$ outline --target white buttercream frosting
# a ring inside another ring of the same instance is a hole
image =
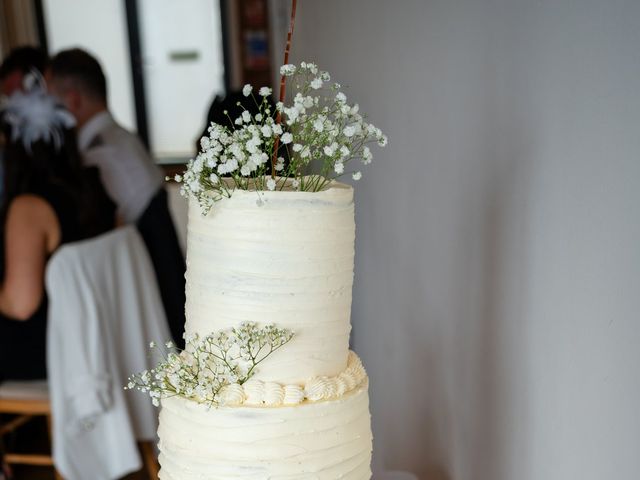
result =
[[[163,480],[233,480],[237,479],[304,480],[369,480],[371,476],[370,464],[372,443],[367,388],[365,384],[360,388],[338,399],[316,403],[304,403],[295,406],[275,408],[253,407],[209,407],[178,397],[164,398],[160,415],[160,460],[162,467],[159,478]]]
[[[301,403],[305,400],[313,402],[337,398],[360,386],[367,381],[367,375],[360,358],[351,350],[348,355],[348,361],[346,369],[338,375],[333,377],[322,376],[313,378],[306,382],[304,387],[297,385],[284,385],[274,382],[265,382],[255,379],[251,379],[242,385],[236,384],[231,384],[222,388],[219,394],[219,404],[224,405],[239,405],[243,404],[258,406],[262,405],[275,407],[283,405],[292,405]]]
[[[248,405],[261,405],[264,400],[264,382],[257,380],[250,380],[242,386],[244,392],[245,398],[245,403]]]
[[[223,387],[219,393],[219,401],[221,405],[226,405],[230,406],[237,405],[244,403],[246,397],[242,386],[238,384],[230,384]]]
[[[302,387],[297,385],[286,385],[284,388],[284,393],[283,404],[288,405],[295,405],[301,403],[304,399],[304,391]]]
[[[317,401],[322,400],[329,397],[331,389],[331,380],[327,377],[324,376],[320,377],[316,377],[309,381],[305,386],[305,396],[312,401]]]
[[[304,384],[307,379],[318,376],[336,376],[345,369],[347,359],[354,257],[355,224],[352,187],[334,182],[329,189],[319,192],[260,192],[263,206],[256,206],[257,192],[235,190],[231,197],[217,201],[205,217],[194,200],[189,206],[186,287],[186,333],[203,335],[237,326],[242,322],[251,321],[261,324],[273,323],[296,333],[293,340],[258,366],[256,379],[284,384]]]
[[[284,388],[280,385],[274,382],[267,382],[264,386],[264,401],[265,405],[270,406],[277,406],[282,405],[284,398]]]
[[[352,351],[349,351],[347,369],[335,377],[329,377],[323,376],[313,378],[306,383],[305,388],[305,394],[306,398],[312,401],[316,401],[339,397],[345,393],[357,387],[367,379],[366,372],[359,357]]]

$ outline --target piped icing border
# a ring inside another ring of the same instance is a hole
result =
[[[305,401],[314,402],[338,398],[358,387],[366,381],[367,375],[361,360],[355,352],[349,351],[346,369],[335,377],[320,376],[312,378],[306,382],[304,386],[296,385],[284,385],[274,382],[266,382],[252,379],[243,384],[231,384],[224,387],[219,393],[219,406],[264,406],[271,407],[296,405]]]

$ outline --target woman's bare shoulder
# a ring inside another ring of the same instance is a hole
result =
[[[42,197],[38,195],[29,193],[17,195],[9,204],[8,213],[9,215],[14,214],[20,214],[21,219],[25,217],[22,215],[46,213],[53,213],[53,209],[49,203]]]
[[[29,193],[16,196],[9,204],[5,226],[7,235],[16,235],[20,237],[41,233],[45,239],[45,247],[48,251],[52,251],[58,245],[60,236],[58,219],[54,210],[47,200],[38,195]]]

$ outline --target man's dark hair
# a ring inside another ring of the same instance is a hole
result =
[[[42,49],[31,46],[25,46],[12,49],[0,66],[0,80],[4,79],[14,72],[19,70],[22,74],[26,74],[35,69],[43,75],[48,64],[48,56]]]
[[[77,48],[62,51],[53,57],[51,64],[51,74],[54,80],[57,78],[63,79],[68,78],[75,82],[78,88],[82,89],[85,93],[98,99],[106,102],[107,96],[107,92],[106,79],[102,69],[97,59],[84,50]]]

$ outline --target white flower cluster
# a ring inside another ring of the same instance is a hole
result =
[[[230,196],[234,189],[279,190],[289,185],[302,191],[320,191],[333,179],[349,174],[356,181],[363,175],[358,167],[350,169],[350,163],[355,159],[365,166],[371,163],[373,156],[368,144],[375,143],[382,147],[387,145],[387,137],[375,125],[366,122],[359,110],[358,104],[349,104],[339,84],[332,83],[329,73],[322,71],[313,63],[302,62],[299,66],[288,64],[281,67],[280,71],[295,87],[292,103],[288,105],[278,102],[273,112],[268,99],[272,92],[269,87],[261,87],[258,92],[261,99],[254,97],[252,85],[244,85],[243,96],[251,97],[260,110],[253,115],[246,109],[235,119],[229,118],[229,125],[210,124],[209,135],[201,139],[201,150],[194,160],[189,161],[184,175],[176,175],[175,180],[182,183],[182,194],[196,196],[204,210],[208,210],[217,199]],[[271,172],[272,159],[276,159],[275,172]],[[308,171],[312,166],[317,173],[308,176]],[[221,177],[228,177],[227,181],[221,181]]]
[[[219,331],[201,338],[197,335],[186,339],[186,348],[179,352],[170,341],[165,344],[170,351],[155,368],[129,377],[126,389],[136,389],[149,395],[154,405],[158,407],[161,397],[177,395],[197,402],[212,405],[221,403],[221,394],[226,399],[234,389],[248,381],[256,372],[256,367],[269,356],[293,338],[293,332],[278,328],[272,324],[260,328],[256,323],[249,322],[228,331]],[[156,342],[150,342],[150,348],[156,349]]]

